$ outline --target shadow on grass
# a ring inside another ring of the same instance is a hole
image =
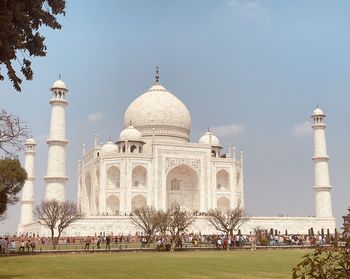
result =
[[[4,275],[0,274],[0,279],[10,279],[17,278],[21,278],[24,276],[22,275],[15,275],[17,274],[9,275]]]

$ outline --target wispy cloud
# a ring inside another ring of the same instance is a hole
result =
[[[92,124],[95,123],[99,122],[99,121],[103,120],[104,116],[105,115],[101,112],[95,112],[97,113],[93,113],[88,116],[88,122]]]
[[[251,20],[255,20],[257,19],[266,17],[268,13],[268,9],[258,0],[228,0],[227,3],[228,6],[235,9],[244,16],[250,19]]]
[[[312,125],[309,121],[305,121],[307,122],[298,123],[294,125],[292,131],[295,136],[301,137],[308,136],[312,135],[313,131],[312,132],[311,125]]]
[[[243,133],[245,131],[245,127],[243,125],[235,124],[231,124],[227,125],[217,126],[211,127],[212,132],[217,136],[220,137],[225,138]]]

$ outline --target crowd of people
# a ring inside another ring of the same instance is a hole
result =
[[[181,235],[177,241],[176,245],[178,248],[197,247],[215,247],[218,249],[235,249],[245,247],[250,247],[253,251],[258,246],[281,246],[285,245],[300,246],[332,245],[337,241],[347,241],[342,235],[336,237],[330,234],[324,234],[318,233],[314,235],[290,234],[271,233],[266,230],[260,230],[246,235],[238,233],[231,236],[212,234],[214,235],[203,235],[199,233],[186,233]],[[126,248],[128,244],[130,247],[154,247],[160,250],[168,250],[172,243],[172,238],[168,235],[164,236],[156,235],[148,237],[142,233],[134,235],[117,235],[101,233],[99,236],[73,237],[61,237],[58,244],[67,246],[75,244],[85,251],[92,249],[104,250],[119,249]],[[41,247],[45,245],[51,245],[51,239],[48,237],[30,236],[0,237],[0,254],[21,253],[19,254],[30,253],[34,253],[37,247]]]
[[[34,253],[36,245],[35,241],[30,239],[26,240],[21,240],[20,243],[16,243],[16,239],[11,240],[7,237],[4,238],[0,237],[0,254],[3,254],[8,255],[8,254],[17,252],[17,246],[18,248],[18,253],[26,253],[24,252],[30,253],[28,252]]]

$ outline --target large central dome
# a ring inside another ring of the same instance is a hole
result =
[[[124,115],[124,128],[128,127],[131,123],[134,127],[140,131],[143,137],[147,137],[154,136],[158,138],[165,138],[173,140],[189,141],[189,137],[191,128],[191,117],[189,111],[183,103],[160,84],[155,84],[146,92],[134,100],[129,106]]]

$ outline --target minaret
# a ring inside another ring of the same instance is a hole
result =
[[[65,186],[68,179],[66,175],[66,147],[68,143],[66,139],[65,116],[65,108],[68,104],[66,97],[68,90],[64,82],[59,79],[53,85],[51,89],[52,95],[50,102],[52,108],[51,113],[50,134],[47,143],[49,147],[48,152],[47,174],[44,179],[46,182],[46,200],[55,199],[62,201],[65,200]]]
[[[332,212],[331,191],[332,187],[330,184],[328,164],[329,157],[327,154],[325,131],[326,125],[324,121],[325,115],[323,111],[317,106],[312,115],[313,121],[312,127],[314,132],[314,154],[313,159],[315,166],[315,183],[313,188],[315,191],[315,199],[316,217],[323,218],[329,218],[333,217]]]
[[[26,180],[22,190],[21,207],[21,212],[19,228],[20,226],[33,222],[33,215],[34,193],[35,171],[35,148],[36,144],[33,138],[31,138],[26,141],[25,146],[25,169],[27,173],[27,180]]]

